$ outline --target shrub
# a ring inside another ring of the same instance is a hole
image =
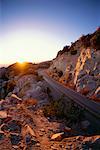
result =
[[[66,52],[69,52],[70,51],[69,46],[65,45],[67,46],[63,47],[63,50],[60,50],[57,54],[57,58],[60,54],[61,55]]]
[[[43,107],[43,112],[46,117],[53,117],[62,118],[62,119],[64,118],[72,123],[78,122],[77,121],[82,119],[83,115],[84,115],[83,110],[79,109],[78,106],[76,106],[73,102],[69,101],[71,102],[66,102],[66,103],[65,105],[65,100],[63,98],[59,98],[61,99],[55,101],[53,100],[47,105]]]
[[[77,50],[72,50],[70,51],[71,55],[76,55],[77,54]]]
[[[92,47],[97,50],[100,50],[100,32],[99,32],[93,36],[90,41],[91,45],[91,47]]]
[[[63,117],[64,116],[63,111],[63,109],[64,105],[62,104],[61,103],[59,100],[57,101],[53,101],[49,103],[51,104],[46,105],[46,107],[45,105],[43,109],[44,115],[47,117],[51,117],[49,116],[56,117],[54,116],[61,118],[59,117]]]
[[[84,35],[80,38],[80,42],[81,41],[83,46],[86,48],[90,46],[90,41],[91,35],[89,33],[88,35]]]

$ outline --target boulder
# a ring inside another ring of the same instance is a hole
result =
[[[57,133],[52,135],[51,140],[58,140],[56,141],[62,140],[62,136],[64,135],[64,132],[60,132],[62,133]]]

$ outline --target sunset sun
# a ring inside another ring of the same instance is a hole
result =
[[[17,63],[23,64],[25,61],[23,59],[21,59],[17,61],[19,62]]]

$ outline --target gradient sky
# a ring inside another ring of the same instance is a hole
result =
[[[4,64],[11,63],[18,61],[30,61],[37,62],[47,60],[54,58],[59,50],[63,48],[66,44],[71,44],[69,43],[73,42],[83,34],[87,34],[95,31],[96,29],[100,24],[100,4],[99,0],[0,0],[0,64]]]

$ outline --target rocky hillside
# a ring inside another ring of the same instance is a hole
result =
[[[13,64],[6,68],[0,68],[0,150],[55,150],[70,150],[83,149],[81,150],[91,149],[100,150],[100,133],[99,128],[95,127],[93,123],[86,118],[83,110],[75,104],[69,99],[65,97],[55,90],[51,88],[50,84],[47,84],[43,77],[39,76],[37,70],[40,69],[47,69],[50,65],[49,73],[56,79],[71,87],[80,91],[80,89],[83,90],[86,85],[86,90],[88,91],[88,95],[92,93],[99,87],[99,70],[98,66],[99,60],[99,52],[96,46],[94,49],[89,47],[75,47],[76,44],[71,44],[74,46],[70,47],[66,46],[63,50],[58,53],[57,57],[54,61],[43,62],[39,64],[25,63],[21,64],[17,63]],[[77,46],[81,43],[76,40]],[[98,34],[98,30],[97,32],[93,34],[94,36]],[[83,82],[85,86],[83,88]]]
[[[62,51],[61,49],[58,53],[57,56],[52,62],[52,64],[49,69],[48,72],[51,76],[57,80],[65,85],[74,89],[78,92],[79,92],[97,101],[100,101],[100,28],[98,28],[94,33],[86,35],[84,35],[78,39],[78,40],[71,44],[71,46],[65,46]]]
[[[16,63],[6,68],[1,68],[0,71],[0,150],[66,150],[66,149],[70,150],[83,149],[81,150],[92,149],[100,149],[100,132],[93,125],[84,115],[84,111],[76,105],[67,98],[67,100],[64,96],[60,95],[45,82],[42,77],[37,74],[37,69],[43,68],[48,66],[48,63],[44,65],[44,63],[38,64],[38,65],[30,63],[20,64]],[[58,95],[59,99],[54,99]],[[68,102],[65,104],[66,101]]]
[[[4,67],[0,68],[0,99],[7,99],[5,98],[11,96],[11,94],[18,94],[16,95],[22,98],[37,97],[37,94],[39,98],[39,92],[41,96],[41,82],[38,82],[43,79],[37,75],[37,69],[44,68],[48,68],[50,65],[50,61],[38,64],[27,63],[27,62],[22,64],[18,63],[13,64],[6,68]]]

